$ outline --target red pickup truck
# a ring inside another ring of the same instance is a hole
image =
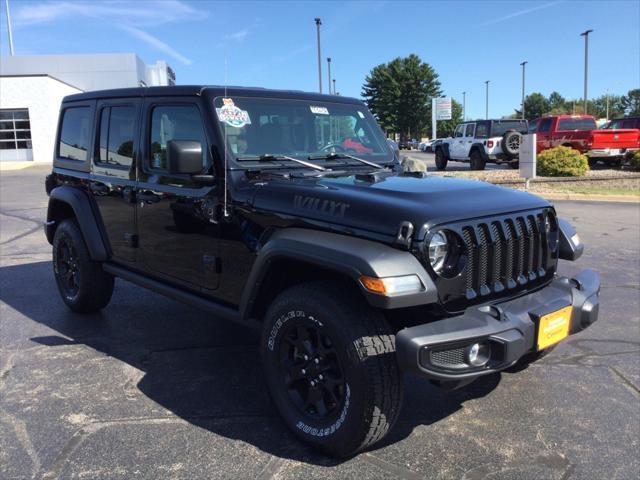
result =
[[[597,129],[595,118],[589,115],[558,115],[543,117],[529,123],[529,133],[537,133],[537,152],[559,146],[566,146],[575,149],[588,156],[591,165],[600,160],[612,165],[619,165],[626,151],[640,149],[640,129]]]

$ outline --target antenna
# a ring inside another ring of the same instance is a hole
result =
[[[227,154],[227,125],[225,122],[224,127],[224,170],[223,181],[224,185],[223,200],[223,215],[225,218],[229,216],[229,213],[227,207],[227,185],[228,181]],[[227,52],[225,48],[224,64],[225,68],[224,93],[224,98],[227,99],[228,72]]]

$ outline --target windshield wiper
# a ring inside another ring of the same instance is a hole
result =
[[[367,165],[378,169],[382,169],[386,168],[386,167],[376,163],[345,153],[340,153],[332,152],[326,155],[310,156],[307,158],[310,160],[317,159],[334,160],[340,158],[347,158],[355,160]]]
[[[254,156],[237,157],[236,160],[240,161],[255,160],[262,162],[274,161],[283,160],[288,160],[313,169],[321,171],[325,171],[330,170],[314,163],[303,160],[298,159],[284,155],[262,154],[264,155]]]

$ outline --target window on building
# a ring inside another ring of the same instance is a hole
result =
[[[0,150],[7,150],[30,149],[32,148],[29,113],[27,109],[0,109]]]
[[[116,166],[130,167],[133,159],[134,130],[136,114],[136,109],[131,106],[115,106],[104,108],[101,113],[100,122],[99,152],[98,157],[100,162]]]
[[[203,166],[205,162],[206,148],[206,140],[201,117],[198,108],[194,105],[172,106],[156,106],[152,112],[150,147],[150,168],[166,170],[167,166],[166,152],[167,150],[167,143],[172,140],[188,140],[200,142],[202,146],[203,158]]]
[[[58,150],[58,157],[76,160],[86,161],[91,128],[91,111],[89,107],[72,107],[64,110]]]

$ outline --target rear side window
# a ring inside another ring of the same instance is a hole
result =
[[[552,119],[551,118],[547,118],[540,121],[540,125],[538,131],[543,133],[548,132],[551,130]]]
[[[636,119],[626,119],[628,120],[624,120],[622,124],[622,128],[626,128],[631,129],[640,128],[640,122]]]
[[[150,168],[166,170],[167,166],[166,152],[168,142],[172,140],[188,140],[201,142],[203,157],[203,165],[205,164],[206,146],[206,140],[202,120],[198,108],[194,105],[167,106],[154,107],[152,113],[150,143],[149,147],[150,157]]]
[[[58,157],[67,159],[85,161],[87,157],[91,133],[91,109],[88,107],[72,107],[64,110],[63,115],[60,137],[58,145]]]
[[[133,150],[135,126],[136,110],[134,106],[115,106],[104,108],[101,113],[100,122],[100,127],[99,150],[98,159],[102,163],[120,167],[130,167],[133,160]]]
[[[475,133],[476,138],[487,138],[489,134],[489,128],[488,124],[484,123],[478,123],[476,129],[476,135]]]
[[[595,130],[597,127],[595,120],[591,118],[565,118],[559,120],[558,130],[573,130],[584,131]]]
[[[468,124],[466,127],[465,137],[473,137],[474,135],[475,128],[475,124]]]

